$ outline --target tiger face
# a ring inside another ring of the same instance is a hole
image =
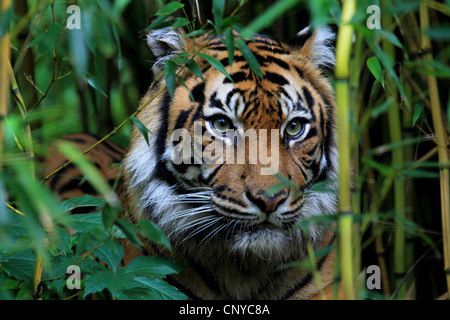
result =
[[[151,132],[148,145],[139,131],[135,130],[124,164],[126,200],[136,219],[150,219],[159,225],[167,234],[179,256],[192,258],[197,255],[230,255],[235,257],[273,261],[279,264],[305,257],[305,236],[317,247],[324,241],[325,231],[321,226],[310,224],[307,233],[297,227],[299,221],[318,215],[334,213],[337,199],[333,192],[314,191],[313,185],[323,181],[331,189],[335,189],[336,166],[336,151],[334,129],[334,101],[332,88],[323,73],[323,67],[332,65],[334,60],[330,44],[334,35],[326,28],[312,32],[308,28],[302,31],[289,43],[284,43],[259,35],[246,43],[259,63],[263,77],[256,76],[240,51],[236,48],[233,63],[229,65],[227,47],[217,38],[206,36],[192,40],[183,38],[179,32],[167,28],[149,33],[147,41],[156,59],[153,69],[156,76],[163,70],[165,61],[185,51],[194,53],[202,46],[202,53],[213,57],[225,66],[228,75],[220,72],[198,55],[195,59],[202,72],[204,80],[185,69],[179,68],[179,75],[183,83],[176,86],[172,99],[166,91],[158,96],[140,113],[139,118]],[[143,104],[165,85],[163,77],[143,98]]]

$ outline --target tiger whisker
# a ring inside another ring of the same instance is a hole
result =
[[[206,243],[212,239],[217,233],[229,226],[232,222],[228,222],[227,224],[224,224],[218,227],[214,230],[209,233],[200,243],[201,245],[205,240],[206,242],[204,243]]]
[[[164,218],[164,222],[168,222],[186,217],[193,216],[197,214],[212,212],[212,207],[204,206],[202,207],[196,208],[183,210],[176,213],[172,216],[168,217],[165,219]]]
[[[218,217],[212,216],[207,216],[202,218],[201,218],[197,220],[192,221],[184,225],[184,227],[189,228],[191,228],[197,225],[201,224],[205,222],[211,221],[217,218]]]
[[[206,223],[206,225],[201,228],[197,229],[196,231],[191,233],[180,242],[183,242],[189,239],[197,234],[202,231],[213,225],[219,221],[222,220],[223,217],[217,217],[211,221]]]
[[[206,216],[201,218],[190,222],[184,225],[185,228],[187,229],[191,229],[195,227],[197,225],[199,225],[210,222],[211,221],[216,219],[216,217],[212,216]],[[169,237],[178,232],[180,231],[175,229],[167,235],[169,236]]]

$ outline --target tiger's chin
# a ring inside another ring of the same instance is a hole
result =
[[[185,245],[178,246],[179,253],[187,256],[198,255],[200,251],[203,255],[217,258],[219,257],[248,263],[257,262],[269,265],[279,265],[296,260],[302,259],[306,255],[305,246],[304,233],[296,226],[289,228],[282,228],[266,222],[258,224],[244,227],[237,227],[231,232],[228,230],[219,232],[205,240],[205,233],[206,235],[210,232],[206,230],[204,234],[200,233],[186,241],[176,241]]]
[[[303,235],[301,230],[294,228],[291,230],[283,230],[285,229],[269,226],[264,226],[246,231],[234,235],[228,242],[230,245],[230,252],[243,258],[251,257],[255,258],[279,263],[283,263],[293,259],[300,259],[304,256],[303,243]]]

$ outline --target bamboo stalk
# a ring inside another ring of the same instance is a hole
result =
[[[10,63],[10,35],[7,30],[4,35],[0,40],[0,163],[2,163],[3,152],[4,140],[2,123],[3,119],[7,115],[8,111],[9,93],[9,78],[8,67]],[[2,0],[0,3],[0,14],[2,14],[11,8],[11,0]]]
[[[440,186],[441,212],[443,239],[444,270],[446,275],[447,290],[450,295],[450,168],[441,165],[439,172],[440,172]],[[447,131],[443,122],[444,118],[440,104],[439,95],[436,77],[431,72],[426,77],[428,84],[433,125],[436,135],[439,162],[445,163],[449,162],[448,141]],[[421,31],[429,29],[429,13],[426,3],[420,2],[420,21]],[[431,43],[430,39],[423,31],[421,34],[421,49],[425,51],[431,48]],[[424,61],[432,61],[433,57],[431,51],[424,56]]]
[[[404,221],[405,217],[405,180],[403,176],[396,175],[394,179],[394,198],[395,214],[397,217],[397,226],[394,235],[394,276],[398,285],[405,275],[406,269],[405,257],[406,239],[405,229],[400,221]],[[386,86],[389,96],[393,98],[391,105],[388,110],[387,114],[388,118],[389,132],[390,143],[397,143],[402,141],[402,124],[398,102],[398,92],[393,82],[388,76],[386,82]],[[399,147],[392,150],[392,158],[391,163],[394,170],[401,168],[404,161],[403,149]],[[383,43],[383,51],[389,56],[394,63],[395,60],[395,49],[393,44],[384,38]],[[392,24],[392,15],[383,15],[383,25],[388,26]],[[398,291],[398,298],[402,299],[406,294],[405,286]],[[383,4],[386,8],[387,5],[384,1]]]
[[[8,67],[9,71],[9,78],[11,85],[11,91],[13,92],[16,99],[18,103],[18,107],[23,119],[25,125],[26,139],[27,139],[26,143],[25,150],[28,156],[31,160],[29,164],[30,166],[30,173],[32,177],[35,177],[35,156],[32,137],[31,128],[30,124],[27,121],[27,112],[25,104],[16,79],[14,73],[12,66],[9,63]]]
[[[349,81],[349,91],[350,101],[353,101],[351,111],[355,122],[359,122],[360,114],[361,110],[363,110],[363,95],[360,89],[361,74],[364,57],[363,52],[365,41],[363,33],[358,33],[356,39],[354,54],[354,59],[350,70]],[[360,223],[354,224],[353,231],[354,235],[353,237],[354,241],[353,248],[353,267],[356,272],[361,269],[361,240]],[[352,135],[351,140],[351,153],[352,151],[351,161],[355,174],[360,172],[359,164],[360,162],[359,155],[359,135]],[[352,213],[361,213],[361,190],[362,184],[358,184],[352,198]]]
[[[337,117],[338,139],[339,165],[339,218],[338,223],[339,239],[340,271],[342,280],[343,294],[343,299],[354,299],[353,280],[354,282],[352,243],[352,229],[353,223],[349,174],[350,170],[350,120],[349,81],[350,60],[352,44],[353,28],[349,22],[355,13],[356,9],[356,0],[345,0],[343,4],[341,22],[338,33],[336,49],[336,57],[337,55],[335,75],[336,81],[335,87],[336,91]]]
[[[315,252],[310,241],[307,241],[307,251],[311,266],[311,273],[314,281],[318,290],[320,296],[322,300],[327,300],[327,297],[323,290],[324,288],[318,270],[316,261]],[[309,239],[309,235],[305,238]]]
[[[17,79],[25,97],[27,97],[26,105],[34,105],[37,100],[37,96],[32,86],[27,85],[27,77],[35,80],[35,58],[33,50],[25,50],[31,40],[30,26],[28,23],[21,28],[16,38],[13,30],[11,35],[12,39],[18,40],[19,53],[18,55],[23,62],[23,65],[14,65],[16,71],[20,70],[21,72],[17,73]],[[28,14],[32,12],[34,8],[33,9],[29,8],[27,0],[17,0],[15,3],[15,11],[18,16],[22,18],[19,23],[25,20],[29,21]],[[33,6],[37,8],[37,4]]]
[[[43,268],[43,256],[38,251],[36,258],[35,266],[34,268],[32,282],[33,294],[35,299],[38,300],[42,300],[42,297],[40,296],[40,292],[38,292],[39,284],[41,283]],[[44,245],[46,249],[47,248],[49,243],[49,239],[45,237],[44,241]]]

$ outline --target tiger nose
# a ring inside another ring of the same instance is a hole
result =
[[[265,195],[265,192],[258,192],[256,196],[252,196],[248,191],[247,194],[247,198],[252,202],[259,207],[261,211],[266,213],[269,214],[275,211],[279,205],[285,201],[287,197],[288,196],[284,193],[279,193],[274,195],[268,196]]]

